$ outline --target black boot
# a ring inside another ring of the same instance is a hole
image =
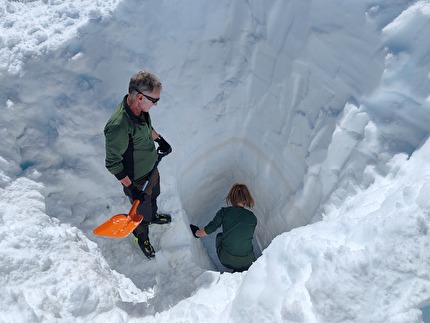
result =
[[[137,237],[135,237],[135,240],[138,244],[142,251],[145,255],[147,258],[151,259],[155,257],[155,252],[151,244],[150,243],[149,239],[143,240],[142,240]]]
[[[157,213],[153,218],[150,223],[151,224],[166,224],[171,222],[171,216],[167,214],[163,214]]]

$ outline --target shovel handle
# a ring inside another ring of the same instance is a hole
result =
[[[133,204],[127,216],[131,219],[133,219],[136,214],[137,216],[137,208],[140,203],[140,200],[136,199],[133,203]]]
[[[157,167],[162,158],[166,155],[162,154],[159,153],[158,156],[157,161],[155,163],[153,168],[150,173],[148,177],[142,186],[141,191],[142,192],[144,192],[150,181],[152,177],[154,171]]]

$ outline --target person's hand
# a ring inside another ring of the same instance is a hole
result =
[[[196,233],[199,229],[199,227],[195,225],[191,224],[190,223],[190,227],[193,234],[195,238],[199,238],[196,234]]]
[[[124,191],[126,195],[130,198],[130,200],[134,201],[137,199],[141,200],[142,199],[142,195],[141,193],[136,186],[132,183],[130,186],[126,187],[124,187]]]
[[[164,138],[160,135],[159,136],[157,139],[154,140],[158,143],[159,147],[157,149],[157,153],[161,155],[165,156],[171,153],[172,152],[172,148],[171,147]]]

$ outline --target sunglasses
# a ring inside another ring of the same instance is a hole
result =
[[[158,102],[160,98],[154,98],[150,96],[146,95],[137,89],[135,89],[135,91],[141,94],[146,98],[151,101],[151,102],[155,104],[156,103]]]

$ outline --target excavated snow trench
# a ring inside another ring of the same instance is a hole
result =
[[[276,200],[285,193],[293,191],[285,177],[272,160],[250,141],[238,139],[231,139],[226,142],[222,142],[188,161],[182,168],[182,172],[178,178],[178,189],[184,210],[190,222],[202,227],[212,220],[218,210],[226,204],[225,198],[233,183],[243,183],[248,186],[255,200],[255,204],[252,210],[257,217],[257,225],[254,237],[254,250],[257,257],[273,238],[272,234],[279,234],[279,225],[282,225],[281,231],[286,231],[288,216],[283,217],[278,211],[283,209]],[[222,231],[220,229],[207,237],[201,239],[202,243],[214,265],[221,271],[227,270],[220,263],[215,251],[215,241],[216,233]],[[276,187],[278,194],[272,193]]]

